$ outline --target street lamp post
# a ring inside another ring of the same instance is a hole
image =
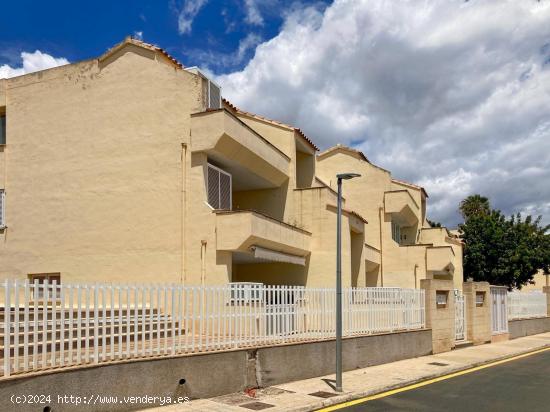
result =
[[[348,180],[356,177],[360,177],[360,175],[356,173],[345,173],[341,174],[337,174],[338,197],[337,204],[337,239],[336,274],[336,381],[335,390],[338,392],[342,392],[342,290],[341,267],[341,226],[342,204],[342,180]]]

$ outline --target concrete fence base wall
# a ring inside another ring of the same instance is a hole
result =
[[[258,386],[270,386],[294,380],[298,380],[335,373],[335,341],[324,341],[312,343],[264,348],[258,350],[256,366],[259,378]],[[400,333],[386,334],[344,339],[343,344],[343,367],[346,371],[430,354],[432,351],[431,330],[421,330]]]
[[[279,384],[285,382],[330,374],[334,372],[335,346],[333,341],[319,341],[234,351],[138,361],[105,365],[16,378],[0,382],[0,410],[29,411],[43,411],[45,406],[50,406],[53,411],[91,410],[95,411],[134,410],[157,406],[160,404],[97,403],[90,405],[58,404],[58,395],[86,397],[89,403],[92,396],[117,396],[121,402],[123,396],[162,396],[203,398],[241,391],[250,387],[261,387]],[[427,329],[423,330],[348,338],[343,340],[343,361],[344,371],[430,354],[432,350],[432,331]],[[51,404],[12,404],[13,396],[50,395]]]
[[[550,317],[543,318],[521,319],[514,320],[510,320],[508,323],[509,333],[509,338],[512,339],[532,335],[548,332],[550,332]]]

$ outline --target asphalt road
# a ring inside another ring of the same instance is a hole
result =
[[[550,350],[538,354],[449,379],[408,391],[345,408],[339,410],[348,412],[375,411],[453,411],[470,412],[496,411],[500,412],[509,411],[531,412],[538,411],[550,412]]]

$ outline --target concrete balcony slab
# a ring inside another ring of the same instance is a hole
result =
[[[255,211],[235,210],[237,211],[216,211],[217,246],[217,250],[249,252],[252,246],[258,246],[269,249],[298,256],[307,256],[310,252],[311,233],[305,230],[277,220]]]
[[[411,226],[418,222],[418,213],[420,209],[418,205],[411,195],[408,190],[398,190],[394,191],[389,191],[385,192],[385,213],[389,213],[392,214],[392,218],[398,223],[403,226]]]
[[[232,165],[245,170],[265,182],[265,186],[277,187],[289,178],[289,171],[290,159],[285,154],[259,134],[235,116],[225,109],[220,109],[192,114],[191,119],[191,152],[204,152],[211,158],[222,164]]]
[[[453,263],[455,255],[453,250],[451,246],[430,246],[426,248],[427,270],[429,272],[436,275],[452,275],[454,272],[454,265]]]

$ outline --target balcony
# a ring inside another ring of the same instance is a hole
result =
[[[455,255],[453,250],[451,246],[429,246],[426,250],[427,267],[427,271],[435,275],[452,275],[454,272],[454,265],[453,263]]]
[[[209,158],[224,166],[224,169],[233,175],[246,177],[250,182],[254,182],[254,188],[279,187],[289,176],[289,170],[290,160],[285,154],[232,114],[224,109],[220,109],[197,113],[191,116],[192,152],[205,152]]]
[[[392,219],[398,224],[405,227],[412,226],[419,221],[417,214],[419,211],[419,206],[411,195],[408,190],[397,190],[395,191],[389,191],[385,192],[385,213],[388,213],[392,214]]]
[[[217,243],[217,250],[240,252],[249,252],[253,246],[304,257],[310,253],[310,247],[311,233],[299,228],[254,211],[235,210],[237,211],[216,211]]]
[[[365,261],[367,271],[373,270],[375,268],[380,265],[381,259],[380,250],[376,248],[365,243],[363,250],[363,254]]]

